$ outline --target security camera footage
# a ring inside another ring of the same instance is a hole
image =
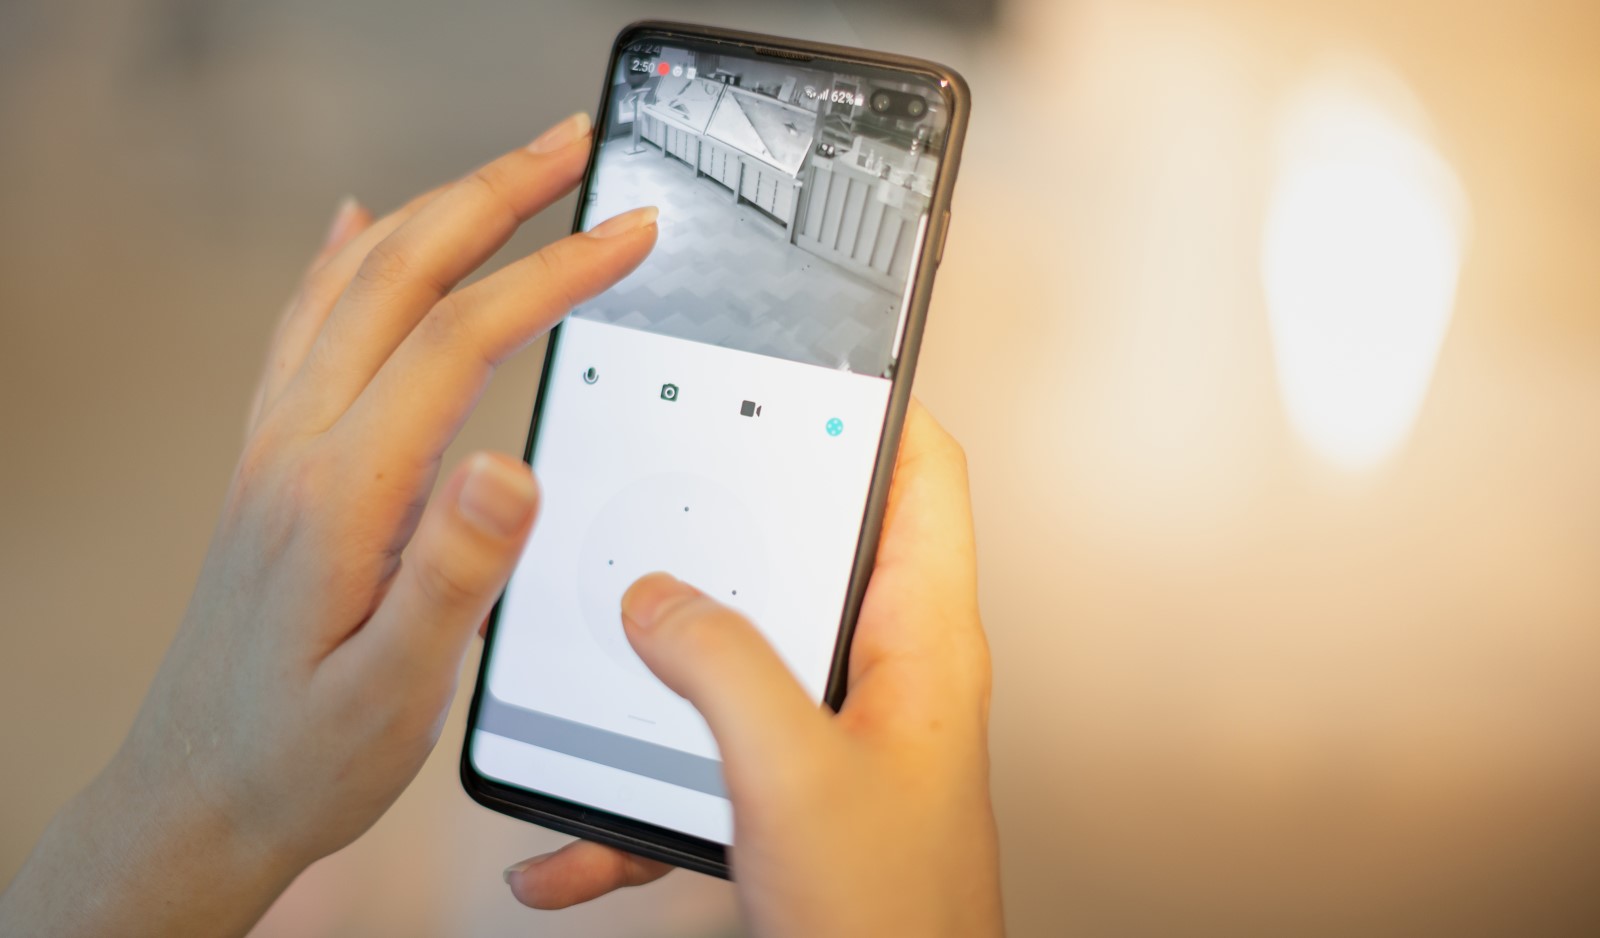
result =
[[[870,69],[839,71],[660,45],[636,45],[620,57],[599,134],[596,170],[584,216],[584,228],[641,204],[660,207],[658,246],[637,271],[574,315],[666,335],[865,375],[892,377],[902,312],[948,126],[948,108],[936,84],[873,74]]]

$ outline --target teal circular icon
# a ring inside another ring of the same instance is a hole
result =
[[[842,434],[844,427],[843,422],[838,418],[830,418],[825,425],[826,432],[831,436],[836,437]]]

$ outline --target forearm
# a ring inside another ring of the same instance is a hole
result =
[[[0,934],[40,936],[118,935],[131,936],[244,935],[300,870],[298,866],[243,838],[190,791],[152,791],[137,770],[120,757],[56,816],[20,871],[0,898]]]

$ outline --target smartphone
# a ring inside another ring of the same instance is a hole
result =
[[[642,574],[663,569],[744,613],[760,628],[818,704],[842,704],[851,632],[873,561],[930,294],[944,239],[970,99],[964,81],[946,66],[894,55],[681,24],[644,22],[623,29],[612,48],[574,227],[579,232],[634,206],[659,206],[659,240],[647,261],[612,289],[577,309],[550,334],[525,454],[542,484],[542,515],[489,623],[461,764],[464,787],[482,805],[531,822],[725,878],[733,827],[716,744],[697,711],[655,679],[633,652],[620,625],[620,596]]]

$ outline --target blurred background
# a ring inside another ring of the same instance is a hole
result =
[[[514,2],[10,0],[0,6],[0,772],[0,883],[10,879],[50,816],[113,752],[180,617],[239,444],[242,418],[273,319],[345,192],[380,210],[529,138],[560,115],[595,106],[611,36],[633,18],[661,16],[876,47],[943,60],[970,78],[976,104],[916,390],[969,450],[981,547],[984,611],[994,651],[993,777],[1013,935],[1572,935],[1600,933],[1600,39],[1600,6],[1586,0],[1501,4],[1411,0],[991,0],[987,2]],[[260,936],[387,935],[723,936],[741,933],[728,885],[688,873],[566,913],[534,913],[513,903],[499,870],[564,839],[473,806],[455,781],[461,707],[419,780],[366,838],[308,871],[257,929]],[[504,368],[447,463],[476,447],[520,451],[542,351],[535,347]],[[566,230],[570,205],[531,222],[503,257],[520,255]]]

